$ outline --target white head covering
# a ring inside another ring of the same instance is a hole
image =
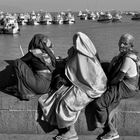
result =
[[[97,52],[95,46],[86,34],[79,32],[74,35],[76,37],[74,41],[74,48],[77,52],[67,63],[65,71],[65,73],[68,78],[73,84],[81,89],[88,94],[88,96],[92,97],[93,98],[101,96],[101,95],[106,89],[106,85],[107,79],[105,74],[98,60],[95,55],[96,55]]]
[[[77,32],[76,36],[77,35],[76,43],[75,41],[76,45],[75,48],[77,50],[83,54],[89,57],[93,57],[93,54],[95,56],[96,55],[97,51],[94,45],[87,35],[81,32]]]

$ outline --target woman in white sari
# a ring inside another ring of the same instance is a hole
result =
[[[64,60],[66,60],[65,70],[65,74],[67,78],[71,83],[69,86],[65,85],[63,85],[55,92],[50,94],[46,94],[40,97],[39,102],[41,106],[43,113],[43,114],[42,118],[46,121],[50,123],[52,125],[57,125],[59,129],[62,129],[67,128],[67,131],[64,133],[56,136],[56,140],[77,140],[78,138],[77,134],[75,130],[74,125],[77,120],[80,113],[83,108],[92,101],[96,98],[99,97],[105,92],[106,88],[107,79],[105,74],[101,66],[99,61],[96,56],[97,54],[96,48],[88,36],[81,32],[77,32],[73,37],[73,45],[68,51],[68,57]]]

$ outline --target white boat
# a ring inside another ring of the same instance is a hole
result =
[[[22,13],[20,13],[17,19],[18,24],[21,25],[26,25],[28,20],[27,19],[26,15],[25,15]]]
[[[46,13],[44,15],[43,13],[40,17],[39,22],[41,25],[47,25],[52,24],[52,17],[50,13]]]
[[[27,25],[39,25],[38,21],[37,20],[29,19],[28,18]]]
[[[74,24],[75,23],[75,19],[74,14],[73,16],[70,12],[66,14],[65,15],[63,18],[63,23],[66,24]]]
[[[0,30],[0,34],[19,34],[20,33],[20,29],[12,28],[14,29],[10,28],[10,29],[1,28]]]
[[[79,18],[82,14],[82,11],[79,11],[78,16]]]
[[[20,32],[20,28],[19,27],[16,19],[12,18],[7,18],[9,19],[5,19],[5,22],[3,26],[0,30],[0,33],[3,34],[18,34]]]
[[[39,23],[36,13],[33,11],[30,15],[29,19],[28,17],[27,25],[39,25]]]
[[[93,12],[88,12],[87,14],[87,18],[90,20],[96,20],[97,18],[96,14]]]
[[[61,14],[57,14],[59,15],[54,16],[52,22],[54,24],[63,24],[63,22],[64,20],[62,15]]]
[[[78,17],[80,17],[80,20],[88,20],[88,15],[85,13],[84,13]]]
[[[122,17],[120,14],[116,14],[112,16],[112,22],[117,22],[121,21]]]
[[[96,20],[99,22],[108,22],[112,21],[112,15],[109,13],[102,13],[98,16],[100,17]]]

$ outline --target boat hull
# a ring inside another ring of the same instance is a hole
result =
[[[131,20],[140,20],[140,16],[139,18],[131,18]]]
[[[111,19],[99,19],[96,21],[101,22],[111,22],[113,20]]]
[[[20,33],[20,29],[16,30],[16,31],[12,29],[6,30],[8,29],[0,29],[0,34],[19,34]]]

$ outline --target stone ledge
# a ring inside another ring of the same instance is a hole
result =
[[[0,140],[53,140],[54,135],[46,135],[48,134],[44,135],[41,135],[37,134],[39,135],[31,134],[0,134]],[[96,140],[97,136],[98,135],[78,135],[79,139],[82,140]],[[117,140],[139,140],[140,138],[139,136],[122,136]]]
[[[138,93],[135,97],[128,99],[122,100],[121,103],[118,108],[118,112],[115,117],[115,123],[116,127],[122,136],[123,135],[131,135],[135,136],[140,135],[140,120],[139,122],[140,114],[140,93]]]
[[[15,97],[6,94],[2,92],[0,94],[0,133],[15,134],[43,134],[47,133],[52,134],[56,134],[57,130],[51,127],[46,123],[37,121],[38,116],[38,97],[35,98],[30,101],[21,101]],[[123,100],[119,106],[119,110],[115,117],[115,124],[121,136],[122,135],[127,135],[140,136],[140,129],[139,131],[140,125],[140,120],[139,122],[140,114],[140,107],[139,109],[140,103],[140,94],[139,94],[133,98],[129,99]],[[87,122],[87,117],[85,114],[85,110],[82,110],[82,111],[76,123],[76,129],[78,133],[78,134],[91,135],[96,135],[102,131],[99,129],[93,131],[89,129],[89,119]],[[92,116],[93,115],[89,116],[92,117]]]
[[[0,92],[0,133],[15,134],[42,134],[47,133],[52,134],[57,133],[57,130],[51,127],[46,123],[39,121],[40,122],[37,121],[38,107],[38,97],[40,96],[37,96],[33,99],[30,101],[21,101],[15,97],[11,95],[6,94],[2,92]],[[115,124],[119,131],[120,135],[127,135],[140,136],[140,129],[139,131],[140,125],[140,120],[139,122],[140,114],[140,94],[138,94],[138,95],[131,99],[123,100],[120,105],[118,113],[116,113],[115,120]],[[82,110],[77,122],[76,123],[76,129],[78,133],[78,134],[89,135],[96,135],[102,130],[98,129],[94,131],[90,128],[92,126],[92,122],[90,122],[90,118],[92,118],[92,115],[87,117],[86,110]],[[9,79],[9,77],[4,77],[8,75],[7,74],[12,71],[8,67],[8,71],[4,72],[1,73],[0,78],[1,82],[5,82],[3,81],[3,77],[6,83]],[[8,65],[9,65],[7,62],[3,61],[1,62],[0,63],[0,71],[1,71]],[[107,69],[108,63],[101,64],[103,65],[104,71],[106,67]],[[93,110],[90,108],[89,112]]]

